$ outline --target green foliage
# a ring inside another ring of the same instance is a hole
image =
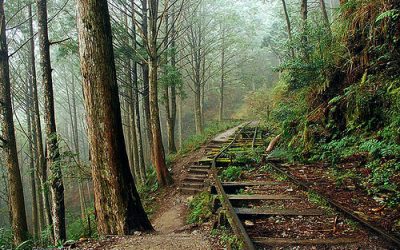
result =
[[[236,153],[235,156],[234,163],[239,164],[245,164],[258,163],[261,161],[261,157],[259,153],[258,153],[254,150],[247,150],[247,151]]]
[[[360,146],[360,150],[369,152],[369,153],[373,158],[390,157],[396,157],[400,155],[400,145],[392,143],[388,143],[384,141],[380,141],[376,139],[371,139],[363,142]]]
[[[189,223],[202,223],[208,221],[208,220],[212,215],[212,204],[213,198],[212,196],[209,192],[205,191],[198,194],[190,201],[189,206],[189,211],[187,219],[188,224]]]
[[[314,160],[318,160],[329,161],[333,164],[335,164],[348,157],[356,153],[355,149],[352,146],[357,142],[357,138],[353,136],[346,136],[342,138],[337,140],[332,140],[331,142],[327,143],[323,143],[320,145],[320,149],[316,152],[314,152]]]
[[[234,166],[229,166],[229,167],[223,170],[220,176],[221,180],[226,181],[235,181],[241,179],[243,169],[242,167]]]
[[[145,211],[148,215],[152,215],[155,210],[156,206],[157,205],[153,202],[155,201],[154,194],[158,189],[159,187],[157,179],[157,175],[155,170],[154,167],[148,167],[146,173],[146,181],[144,184],[140,185],[137,186],[138,192],[140,196],[142,204],[145,210]]]
[[[3,250],[8,249],[12,249],[13,243],[13,236],[11,230],[4,228],[0,228],[0,249]]]
[[[92,208],[86,211],[90,221],[90,228],[87,220],[86,218],[83,222],[82,218],[79,218],[74,220],[70,223],[67,224],[67,231],[68,239],[71,240],[76,241],[80,239],[81,238],[97,238],[98,236],[97,231],[96,220],[94,214],[94,209]]]
[[[390,9],[392,10],[388,10],[382,13],[377,17],[375,22],[377,22],[377,23],[382,21],[383,19],[387,18],[395,20],[400,16],[400,11],[397,9]]]
[[[380,160],[375,160],[368,163],[367,166],[371,171],[370,177],[365,180],[364,184],[367,188],[369,194],[374,195],[380,195],[384,194],[385,199],[385,203],[390,206],[395,207],[399,205],[400,199],[400,188],[393,178],[400,178],[400,163],[396,160],[391,160],[384,162]]]

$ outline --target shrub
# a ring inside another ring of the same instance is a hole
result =
[[[220,177],[224,181],[235,181],[240,179],[242,175],[243,168],[236,166],[229,166],[229,167],[223,170]]]

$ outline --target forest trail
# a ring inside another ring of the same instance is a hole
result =
[[[178,161],[174,167],[174,177],[176,186],[173,191],[168,191],[161,203],[159,211],[153,218],[152,223],[156,232],[149,234],[138,234],[131,236],[120,238],[107,246],[102,245],[101,248],[114,249],[120,250],[127,249],[136,249],[157,250],[161,249],[170,250],[185,249],[198,250],[215,249],[215,247],[209,239],[208,235],[200,230],[191,230],[190,226],[186,225],[187,205],[192,196],[182,194],[176,190],[180,183],[182,175],[187,167],[193,162],[202,158],[204,154],[204,147],[192,153]],[[228,141],[229,137],[233,135],[241,125],[240,125],[223,132],[214,137],[213,141],[223,142]]]

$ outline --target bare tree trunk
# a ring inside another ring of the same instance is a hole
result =
[[[8,172],[9,202],[14,240],[15,245],[18,245],[27,239],[28,233],[26,217],[22,181],[18,161],[18,157],[13,120],[13,110],[11,102],[11,86],[9,72],[9,67],[8,48],[6,38],[6,27],[4,9],[4,0],[0,0],[0,39],[1,37],[0,46],[0,113],[2,117],[2,137],[0,137],[3,150],[5,156],[5,160]]]
[[[158,7],[159,3],[158,0],[149,0],[149,22],[150,30],[148,43],[150,60],[149,65],[149,81],[150,103],[150,111],[152,143],[153,163],[157,173],[157,178],[160,186],[165,186],[171,184],[172,180],[168,171],[165,161],[164,147],[163,147],[160,124],[158,98],[158,74],[157,74],[159,59],[157,48],[157,40],[158,26],[157,22],[158,16]]]
[[[308,0],[302,0],[301,5],[302,26],[302,32],[301,39],[303,51],[303,55],[306,61],[309,61],[309,56],[307,46],[308,41],[307,34],[307,28],[308,10]]]
[[[179,136],[179,147],[182,148],[183,144],[182,126],[183,120],[183,110],[182,112],[183,106],[182,97],[180,94],[179,101],[179,105],[178,114],[179,120],[178,118]]]
[[[284,10],[285,18],[287,26],[288,36],[290,45],[291,57],[294,58],[295,56],[294,47],[293,49],[292,40],[292,32],[290,19],[288,14],[287,7],[285,0],[282,0],[283,10]]]
[[[51,211],[50,206],[49,196],[46,190],[47,182],[47,168],[44,154],[41,124],[40,118],[39,103],[37,87],[36,69],[35,62],[35,48],[34,39],[30,39],[30,72],[32,81],[33,99],[34,125],[35,123],[34,132],[36,139],[36,155],[37,153],[36,162],[36,168],[37,174],[39,181],[40,193],[41,199],[39,199],[39,207],[42,207],[44,209],[40,209],[39,214],[41,225],[41,230],[44,230],[46,226],[52,225]],[[33,29],[33,24],[32,5],[28,5],[30,28],[30,37],[33,37],[34,34]]]
[[[176,113],[176,88],[175,84],[174,84],[170,86],[170,97],[169,99],[170,113],[167,120],[168,138],[169,151],[173,153],[177,152],[176,151],[175,136]],[[175,8],[173,8],[171,17],[172,21],[171,34],[171,47],[172,51],[171,58],[171,65],[173,70],[176,70],[176,40],[175,17]]]
[[[224,28],[222,23],[221,25],[222,46],[221,57],[221,73],[220,92],[220,98],[219,117],[219,121],[222,121],[223,119],[224,107],[224,95],[225,75],[225,26]]]
[[[134,114],[135,122],[134,122],[137,140],[137,145],[138,165],[140,172],[140,178],[143,184],[145,182],[146,176],[146,172],[144,158],[143,147],[143,143],[141,131],[141,126],[139,104],[139,100],[138,77],[138,71],[137,62],[133,60],[132,71],[132,92],[133,90],[132,111]],[[135,23],[136,21],[135,14],[135,10],[134,6],[135,6],[134,0],[131,0],[132,14],[132,46],[135,51],[137,49],[136,38],[136,27]]]
[[[80,50],[81,68],[83,79],[83,85],[87,115],[90,150],[94,191],[98,230],[101,235],[112,234],[132,234],[137,230],[153,230],[142,206],[130,169],[124,141],[117,81],[112,41],[112,35],[109,12],[106,0],[101,0],[90,2],[83,0],[77,0],[78,16],[78,29]]]
[[[147,55],[145,58],[147,62],[143,61],[141,65],[142,65],[143,85],[143,109],[145,114],[144,119],[146,123],[147,130],[146,132],[150,148],[152,144],[151,126],[150,121],[150,105],[149,82],[149,65],[148,63],[149,59]],[[144,35],[142,43],[143,43],[143,47],[147,42],[149,38],[148,33],[148,0],[141,0],[142,8],[142,23],[141,23],[143,35]],[[153,151],[150,149],[150,157],[153,162],[153,154],[152,156]]]
[[[326,28],[330,35],[331,32],[330,23],[326,8],[325,2],[324,0],[320,0],[320,4],[321,10],[323,17]]]
[[[26,115],[28,135],[29,158],[30,174],[31,189],[32,207],[32,212],[31,210],[32,218],[32,229],[33,237],[36,238],[39,234],[39,228],[37,200],[37,194],[35,170],[35,151],[33,135],[32,116],[32,83],[31,74],[29,74],[29,80],[27,85],[26,106]],[[29,69],[28,72],[29,73]]]
[[[45,108],[46,137],[47,155],[47,163],[50,168],[51,180],[52,206],[52,210],[54,238],[54,242],[56,245],[66,240],[65,215],[64,192],[64,188],[60,163],[60,157],[55,119],[53,87],[51,71],[50,50],[50,43],[48,37],[47,12],[47,0],[37,0],[37,10],[39,33],[40,55],[40,63],[42,71],[42,82],[44,86]]]

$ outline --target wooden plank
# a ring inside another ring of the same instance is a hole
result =
[[[260,244],[274,246],[296,245],[334,245],[349,244],[356,243],[360,242],[360,240],[356,238],[350,238],[344,237],[344,238],[322,239],[315,238],[313,239],[306,239],[284,238],[279,238],[259,237],[256,237],[252,238],[253,242]]]
[[[228,195],[228,198],[231,200],[300,200],[301,198],[288,195]]]
[[[298,210],[296,209],[284,209],[262,208],[234,208],[236,213],[240,215],[256,215],[254,216],[261,215],[259,216],[268,215],[277,215],[296,216],[320,216],[325,214],[323,210],[317,209]]]

